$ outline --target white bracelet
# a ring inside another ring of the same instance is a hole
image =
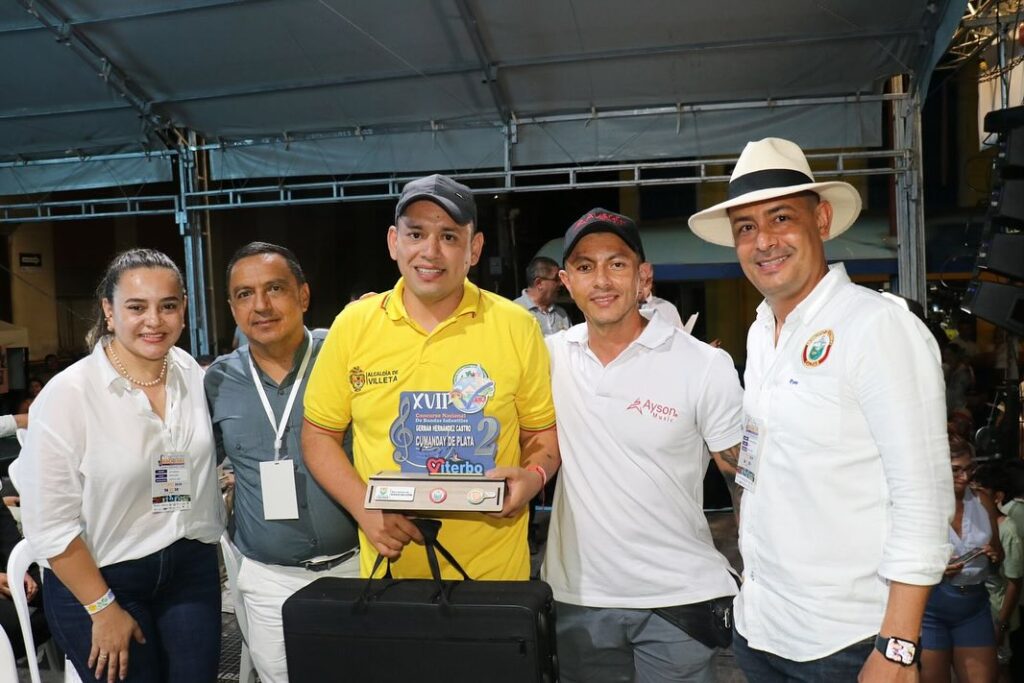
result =
[[[111,589],[108,588],[107,592],[94,602],[84,605],[84,607],[88,614],[94,615],[111,605],[115,600],[115,596]]]

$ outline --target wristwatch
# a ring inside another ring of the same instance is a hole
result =
[[[918,644],[912,641],[907,640],[892,636],[884,636],[880,635],[876,637],[875,647],[885,658],[902,666],[910,666],[916,663],[918,658]]]

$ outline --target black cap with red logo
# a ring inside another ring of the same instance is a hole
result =
[[[563,264],[567,261],[577,243],[586,235],[598,232],[610,232],[621,238],[633,251],[637,253],[642,261],[646,260],[640,235],[635,222],[629,217],[599,207],[590,210],[577,220],[566,232],[563,251]]]

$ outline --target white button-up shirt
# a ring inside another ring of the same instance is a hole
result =
[[[655,311],[668,323],[685,331],[685,327],[678,310],[675,305],[668,301],[654,295],[650,295],[640,306],[641,313],[646,313],[649,318]]]
[[[699,341],[655,315],[638,338],[605,367],[590,349],[586,323],[546,339],[551,354],[552,382],[562,463],[558,480],[542,576],[551,586],[556,600],[576,605],[611,608],[653,608],[689,604],[736,593],[736,584],[730,574],[728,561],[716,550],[702,509],[704,476],[710,460],[709,450],[722,451],[739,443],[741,436],[741,387],[729,354]]]
[[[937,344],[927,328],[909,312],[869,290],[851,283],[842,264],[832,266],[829,273],[789,315],[774,343],[775,318],[768,304],[762,303],[748,336],[748,359],[745,375],[744,413],[759,422],[761,448],[755,490],[744,492],[739,543],[745,566],[745,583],[736,604],[736,625],[751,647],[799,662],[821,658],[878,633],[888,596],[888,580],[924,586],[938,583],[951,553],[946,534],[954,507],[945,420],[944,387]]]
[[[51,558],[65,551],[70,542],[81,534],[98,567],[147,556],[184,537],[215,544],[224,530],[225,515],[216,472],[215,449],[203,385],[203,370],[183,349],[171,348],[168,360],[165,420],[153,412],[146,395],[114,370],[99,342],[91,354],[52,378],[31,406],[28,435],[17,466],[24,531],[38,557]],[[153,456],[169,452],[186,452],[191,480],[192,509],[167,512],[152,511]]]

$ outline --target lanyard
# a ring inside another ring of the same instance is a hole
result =
[[[249,362],[252,378],[271,426],[275,430],[274,449],[275,461],[279,460],[283,435],[295,400],[300,388],[311,357],[312,347],[312,336],[306,332],[307,348],[299,369],[279,424],[275,420],[274,414],[253,362],[250,349]]]

